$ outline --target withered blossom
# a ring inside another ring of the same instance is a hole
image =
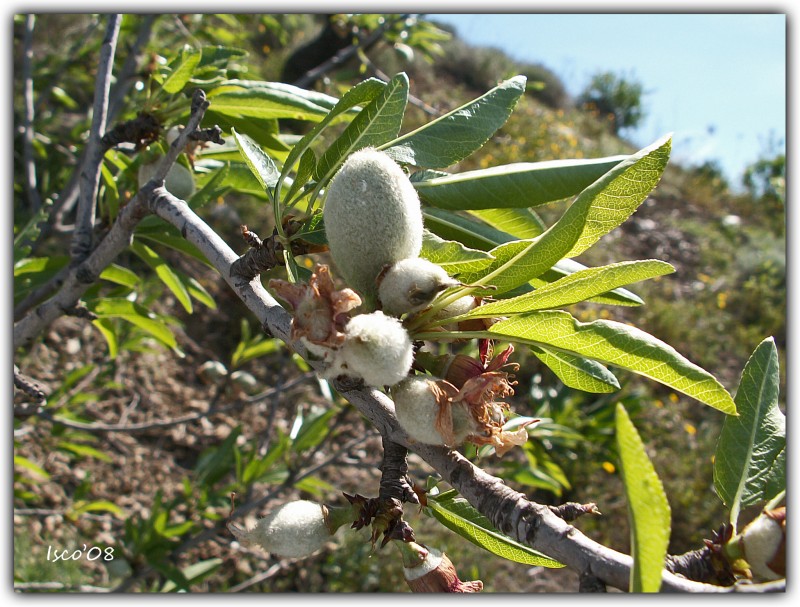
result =
[[[361,298],[351,289],[335,290],[327,265],[317,264],[314,272],[307,283],[292,283],[279,279],[269,280],[269,287],[275,291],[276,295],[288,303],[294,311],[291,332],[291,340],[303,338],[313,344],[336,348],[344,342],[345,338],[343,330],[349,319],[349,312],[361,305]]]

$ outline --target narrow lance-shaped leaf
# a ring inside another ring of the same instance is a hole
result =
[[[420,256],[444,268],[451,276],[467,271],[476,271],[489,265],[492,261],[492,256],[486,252],[466,247],[459,242],[444,240],[426,229],[423,234],[423,242]]]
[[[519,239],[535,238],[546,231],[547,226],[537,214],[528,208],[502,208],[498,209],[470,210],[470,214],[477,217],[489,225]]]
[[[628,504],[633,562],[630,581],[630,592],[641,592],[654,593],[659,591],[669,542],[671,526],[671,511],[661,482],[645,450],[644,445],[624,406],[620,402],[616,409],[616,429],[617,443],[622,464],[622,472]]]
[[[674,272],[674,268],[668,263],[657,260],[643,260],[622,262],[610,265],[580,270],[539,288],[532,292],[516,297],[486,304],[471,311],[460,318],[486,318],[504,316],[560,307],[586,300],[621,286]]]
[[[659,182],[669,160],[671,148],[671,136],[666,136],[622,162],[610,172],[616,177],[608,183],[605,177],[587,189],[595,192],[596,199],[585,222],[583,231],[580,237],[566,256],[570,258],[577,256],[591,247],[603,236],[622,224],[639,206]]]
[[[429,168],[442,168],[452,165],[469,156],[483,145],[507,120],[525,89],[526,78],[522,76],[515,76],[492,89],[480,97],[426,124],[412,132],[381,146],[386,152],[398,162]]]
[[[574,196],[578,194],[627,158],[625,155],[587,160],[565,160],[530,163],[516,163],[454,174],[415,182],[415,187],[424,201],[432,206],[453,210],[476,210],[506,208],[526,208],[535,207]]]
[[[159,278],[175,296],[188,313],[192,313],[193,308],[190,295],[184,284],[174,270],[154,251],[151,248],[135,239],[130,246],[131,250],[151,267]]]
[[[502,243],[516,241],[514,236],[495,227],[477,222],[454,212],[435,208],[423,207],[425,226],[432,232],[443,239],[458,241],[468,247],[485,251],[489,251]],[[539,287],[587,267],[571,259],[561,259],[539,276],[529,281],[532,286]],[[592,302],[615,305],[640,305],[644,302],[637,295],[623,288],[619,288],[592,299]]]
[[[563,565],[522,544],[506,536],[494,528],[488,519],[482,515],[453,489],[438,495],[428,495],[427,500],[428,512],[446,527],[478,546],[502,558],[523,564],[553,568],[561,568]]]
[[[599,222],[597,209],[601,209],[599,217],[605,217],[603,209],[611,204],[615,207],[630,208],[628,215],[641,203],[660,178],[661,172],[654,170],[653,165],[658,163],[662,172],[668,158],[669,140],[649,146],[620,163],[587,188],[583,190],[558,221],[539,237],[531,240],[514,241],[500,245],[491,251],[497,261],[485,271],[464,277],[464,283],[483,285],[494,285],[496,295],[511,290],[539,276],[564,257],[572,257],[575,253],[575,246],[581,238],[587,243],[587,222],[592,221],[591,235],[597,240],[601,235],[600,228],[606,225],[608,231],[619,225]]]
[[[279,172],[274,162],[251,138],[246,135],[238,133],[234,129],[232,133],[239,149],[248,167],[264,189],[267,192],[276,185],[280,173]]]
[[[777,349],[773,338],[767,338],[756,348],[744,368],[735,399],[739,417],[726,417],[715,453],[714,468],[714,484],[719,496],[730,509],[731,523],[735,526],[741,509],[771,499],[785,489],[786,479],[785,460],[786,438],[785,417],[778,406],[779,386],[779,365]]]
[[[604,366],[598,362],[569,353],[563,352],[540,346],[531,346],[531,350],[537,358],[550,368],[557,377],[568,387],[592,393],[610,393],[619,389],[620,385],[616,377]]]
[[[314,177],[321,184],[327,183],[347,156],[358,150],[372,146],[377,146],[396,136],[401,127],[404,113],[408,98],[408,77],[402,73],[394,76],[377,97],[367,104],[323,154],[317,165]]]
[[[182,52],[179,60],[176,61],[173,70],[165,80],[162,87],[167,93],[172,94],[180,92],[190,80],[194,71],[201,59],[203,52],[197,49],[185,48]]]
[[[285,179],[288,173],[299,159],[306,158],[302,179],[299,173],[295,181],[299,187],[310,177],[316,166],[315,162],[311,167],[311,171],[307,170],[311,160],[315,158],[312,151],[308,159],[309,147],[319,134],[339,116],[357,106],[370,102],[384,90],[387,84],[377,79],[368,79],[354,86],[339,100],[325,117],[293,147],[288,156],[281,173],[281,182]]]
[[[608,320],[598,320],[587,323],[580,322],[565,311],[547,310],[512,317],[495,324],[484,335],[494,337],[500,336],[519,343],[547,346],[589,358],[628,370],[663,384],[727,414],[736,414],[736,406],[731,396],[711,374],[688,360],[670,346],[638,328]]]
[[[146,308],[140,305],[123,298],[106,298],[94,301],[87,301],[87,307],[100,318],[120,318],[137,326],[167,346],[173,348],[177,347],[177,341],[165,322],[157,318],[152,318]]]
[[[318,121],[324,118],[337,100],[332,97],[312,93],[299,88],[279,83],[232,80],[206,93],[216,113],[238,117],[251,117],[267,119],[290,119]]]

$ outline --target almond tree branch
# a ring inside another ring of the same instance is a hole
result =
[[[161,161],[153,177],[120,212],[116,220],[104,238],[85,260],[70,269],[56,294],[28,312],[22,319],[15,323],[13,337],[15,347],[26,347],[42,330],[67,311],[73,309],[83,294],[98,278],[101,272],[129,245],[133,231],[140,220],[146,216],[149,211],[149,198],[153,196],[158,185],[163,184],[166,175],[185,146],[191,133],[198,127],[208,106],[204,93],[198,89],[193,99],[191,114],[186,127],[172,144],[166,155]]]
[[[631,557],[612,550],[590,539],[545,506],[530,501],[523,495],[506,486],[503,481],[475,466],[457,452],[446,448],[420,444],[409,438],[396,422],[392,400],[378,390],[338,380],[333,383],[337,390],[373,424],[385,439],[414,450],[496,527],[514,539],[559,561],[582,575],[591,575],[606,584],[627,591],[633,561]],[[290,339],[291,317],[265,289],[258,278],[249,281],[231,275],[231,267],[238,257],[225,242],[192,211],[185,202],[174,197],[162,188],[158,188],[152,200],[152,211],[179,229],[186,239],[199,248],[261,323],[266,332],[284,341],[302,356],[306,353],[303,344]],[[662,590],[666,592],[732,592],[734,587],[721,587],[692,581],[665,571],[662,580]]]
[[[94,101],[91,129],[86,149],[86,160],[81,171],[80,180],[80,193],[75,228],[70,250],[74,265],[82,262],[92,250],[93,242],[93,232],[96,213],[96,201],[100,182],[102,159],[105,151],[101,141],[106,125],[111,77],[118,35],[122,17],[118,14],[111,14],[108,19],[107,31],[101,47]]]
[[[33,149],[34,131],[33,127],[34,115],[34,97],[32,69],[33,52],[32,47],[33,33],[35,22],[35,15],[29,13],[26,17],[23,43],[24,49],[22,68],[24,88],[23,92],[24,104],[23,125],[23,158],[25,170],[25,189],[31,209],[34,213],[41,207],[41,197],[37,188],[36,166],[34,160]]]
[[[359,38],[356,42],[342,49],[332,57],[323,63],[309,71],[291,84],[301,88],[307,88],[327,73],[341,65],[347,61],[361,50],[367,50],[380,40],[386,31],[396,23],[408,18],[410,14],[403,14],[396,18],[392,19],[387,19],[368,36],[363,39]]]

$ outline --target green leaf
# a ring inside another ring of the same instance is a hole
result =
[[[112,322],[107,318],[99,318],[93,320],[92,323],[101,333],[106,340],[109,350],[109,356],[112,360],[117,358],[119,347],[116,332]]]
[[[258,180],[265,192],[267,192],[276,185],[280,172],[272,159],[248,136],[237,132],[233,129],[232,134],[243,157],[247,165]]]
[[[214,267],[200,250],[180,236],[178,230],[172,226],[166,225],[159,219],[153,224],[146,224],[147,217],[140,224],[135,232],[136,239],[147,240],[157,243],[182,253],[197,260],[211,268]]]
[[[587,268],[588,267],[572,259],[563,259],[558,262],[549,270],[545,272],[535,279],[531,280],[529,284],[536,288],[540,288],[546,285],[554,282],[564,277]],[[596,303],[610,305],[637,306],[644,304],[644,302],[639,296],[625,288],[618,287],[618,288],[587,300]]]
[[[271,119],[321,120],[335,104],[335,98],[319,94],[315,94],[300,88],[280,83],[233,80],[208,92],[207,95],[215,112],[236,118],[249,117]]]
[[[294,146],[288,156],[281,174],[282,181],[297,161],[306,158],[306,165],[310,164],[311,159],[315,159],[312,151],[310,160],[308,158],[309,147],[322,131],[334,121],[340,115],[360,105],[371,102],[386,88],[386,84],[378,79],[370,78],[355,85],[337,102],[323,120],[322,120]],[[301,171],[299,167],[295,181],[300,187],[313,174],[313,170],[305,176],[308,171],[308,166]],[[316,161],[312,168],[316,169]],[[304,177],[300,178],[303,172]]]
[[[186,311],[191,314],[193,309],[190,294],[179,277],[165,261],[154,251],[146,245],[134,239],[130,246],[131,250],[145,262],[150,267],[173,294]]]
[[[492,261],[492,256],[487,252],[469,248],[456,241],[448,241],[441,238],[426,229],[423,234],[423,241],[420,256],[444,268],[451,276],[467,271],[477,271],[489,265]]]
[[[162,320],[150,317],[148,310],[140,305],[123,298],[105,298],[99,300],[87,301],[87,307],[101,318],[107,318],[118,317],[139,327],[164,344],[171,348],[177,348],[177,341],[169,328]]]
[[[553,348],[589,358],[628,370],[663,384],[727,414],[736,414],[736,406],[731,396],[711,374],[688,360],[670,346],[636,327],[608,320],[598,320],[587,323],[580,322],[565,311],[546,310],[512,317],[492,326],[484,335],[491,337],[502,336],[511,341]]]
[[[292,444],[292,450],[297,453],[301,453],[318,445],[328,435],[331,418],[337,413],[337,409],[328,409],[316,415],[310,415],[303,418],[300,428],[294,438]]]
[[[30,243],[36,240],[39,236],[41,232],[39,225],[48,218],[52,206],[52,202],[47,201],[42,206],[37,213],[33,215],[23,228],[16,234],[13,244],[13,256],[15,262],[29,255],[32,249]]]
[[[358,150],[372,146],[377,146],[396,136],[400,129],[408,97],[408,89],[409,83],[406,74],[402,73],[392,78],[379,95],[366,105],[323,154],[317,165],[314,176],[319,183],[327,183],[347,156]]]
[[[108,512],[114,515],[118,518],[124,520],[125,514],[121,508],[112,502],[105,500],[98,500],[90,502],[80,501],[74,503],[71,509],[68,511],[67,516],[73,520],[75,520],[82,514],[90,512]]]
[[[117,284],[131,288],[135,286],[140,282],[140,278],[132,271],[127,268],[115,264],[111,264],[102,271],[100,275],[101,279]]]
[[[194,563],[182,569],[183,576],[186,581],[185,586],[181,587],[174,581],[170,579],[162,587],[161,592],[172,592],[179,589],[188,589],[188,587],[199,583],[214,573],[222,564],[222,559],[218,558],[214,558]],[[182,583],[181,579],[177,580]]]
[[[646,452],[640,436],[631,421],[623,405],[619,402],[616,409],[616,424],[617,442],[622,464],[622,474],[628,502],[629,519],[631,527],[631,541],[633,561],[630,583],[630,592],[643,593],[659,592],[669,542],[671,526],[671,511],[661,482]]]
[[[480,97],[426,124],[412,132],[380,146],[398,162],[431,168],[442,168],[452,165],[469,156],[483,145],[508,119],[521,96],[525,91],[526,78],[522,76],[515,76],[492,89]]]
[[[489,225],[514,237],[520,239],[534,238],[546,231],[547,227],[538,215],[529,209],[525,208],[503,208],[499,209],[471,210],[470,214],[477,217]]]
[[[214,310],[218,309],[212,295],[194,278],[179,274],[179,275],[191,297],[203,304],[210,309]]]
[[[44,273],[53,274],[65,266],[69,261],[69,256],[54,256],[52,257],[30,257],[21,259],[14,264],[14,277],[21,276],[27,274],[35,274]]]
[[[45,470],[24,456],[14,455],[14,465],[23,468],[44,480],[48,480],[51,476]]]
[[[528,565],[560,569],[563,565],[522,544],[506,536],[494,528],[488,519],[482,515],[454,490],[451,490],[440,494],[427,496],[427,511],[446,527],[476,545],[504,559]]]
[[[110,462],[112,461],[111,457],[99,450],[91,446],[65,441],[58,441],[57,447],[73,453],[79,456],[97,459],[106,462]]]
[[[316,156],[313,150],[309,148],[301,156],[296,174],[288,193],[286,195],[286,200],[292,200],[296,194],[312,177],[317,165]]]
[[[480,250],[487,251],[503,243],[516,241],[515,237],[494,227],[477,222],[447,210],[425,207],[423,211],[425,226],[439,237],[460,242],[466,246]],[[530,284],[537,288],[587,267],[571,259],[562,259],[537,277],[530,280]],[[591,302],[615,305],[640,305],[644,302],[637,295],[623,288],[618,288],[613,291],[591,299]]]
[[[499,245],[491,251],[497,260],[484,271],[462,277],[464,283],[479,285],[494,285],[494,294],[500,294],[522,285],[539,276],[564,257],[571,257],[584,250],[630,215],[656,184],[668,158],[669,144],[668,140],[660,145],[655,144],[621,162],[589,187],[583,190],[559,220],[538,238],[514,241]],[[609,207],[619,212],[610,215],[606,212]],[[654,163],[660,163],[660,170],[655,170]]]
[[[453,210],[472,210],[506,208],[530,208],[577,195],[627,158],[624,155],[590,160],[564,160],[533,163],[516,163],[471,171],[415,182],[414,185],[423,201],[435,207]]]
[[[176,61],[171,73],[165,80],[162,87],[167,93],[174,94],[179,93],[185,86],[191,78],[202,57],[202,51],[197,49],[188,48],[184,48],[181,54],[180,59]]]
[[[229,169],[229,165],[225,164],[213,171],[211,175],[204,180],[204,183],[197,192],[191,196],[187,202],[191,209],[196,210],[200,208],[209,202],[217,199],[225,194],[229,190],[228,186],[224,185]]]
[[[620,286],[674,272],[674,268],[666,262],[655,260],[621,262],[610,265],[580,270],[539,288],[532,292],[516,297],[486,304],[471,311],[459,318],[487,318],[512,315],[565,306],[580,302],[614,289]]]
[[[580,237],[566,256],[570,258],[575,257],[589,248],[603,236],[624,222],[638,207],[658,183],[669,160],[671,148],[671,136],[666,136],[628,158],[580,194],[579,198],[585,195],[594,199]]]
[[[785,417],[778,406],[779,386],[779,363],[777,350],[773,337],[761,342],[745,365],[735,399],[739,416],[725,418],[715,453],[714,468],[714,484],[717,492],[731,513],[731,523],[735,526],[741,509],[771,499],[786,488],[785,456],[786,442]]]
[[[608,393],[616,391],[620,388],[618,380],[606,367],[599,363],[573,354],[542,347],[531,346],[532,352],[568,387],[592,393]]]

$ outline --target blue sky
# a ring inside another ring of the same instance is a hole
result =
[[[475,45],[500,47],[517,60],[541,63],[559,75],[572,95],[579,94],[594,73],[606,70],[638,80],[644,85],[647,120],[635,131],[627,133],[632,142],[643,146],[669,132],[674,133],[673,158],[680,163],[699,164],[706,160],[717,160],[734,186],[739,182],[742,169],[769,150],[770,141],[783,143],[786,137],[786,16],[782,14],[431,14],[427,17],[455,25],[460,37]]]

